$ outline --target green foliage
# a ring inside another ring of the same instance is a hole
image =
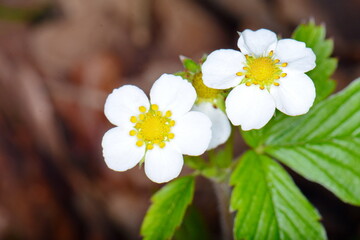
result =
[[[204,220],[201,215],[201,214],[195,207],[191,206],[188,209],[183,222],[181,226],[176,232],[174,236],[174,240],[206,240],[210,239],[209,232]]]
[[[281,117],[270,126],[261,130],[261,138],[259,137],[260,131],[254,135],[248,134],[245,138],[250,144],[275,157],[309,180],[316,182],[326,187],[344,201],[356,205],[360,205],[360,99],[360,79],[355,81],[343,91],[324,101],[313,107],[309,113],[305,115],[297,117]]]
[[[249,240],[256,239],[326,239],[325,231],[319,222],[320,216],[314,208],[301,193],[285,170],[277,163],[268,157],[263,155],[259,155],[253,151],[249,151],[243,155],[240,163],[234,171],[231,177],[231,184],[235,186],[231,198],[231,206],[232,210],[237,210],[234,226],[234,235],[235,239],[245,239]]]
[[[267,138],[265,151],[276,157],[293,169],[308,179],[320,183],[337,195],[343,201],[357,205],[360,205],[360,80],[353,83],[344,91],[330,99],[316,106],[308,115],[298,118],[296,123],[292,123],[292,128],[283,121],[283,130],[272,134],[271,138]]]
[[[184,159],[187,166],[195,170],[199,173],[206,177],[210,178],[219,182],[227,181],[231,171],[229,168],[232,163],[233,157],[233,146],[232,135],[223,148],[211,150],[208,153],[209,162],[201,157],[195,156],[186,156]]]
[[[322,25],[318,26],[312,22],[305,24],[299,25],[297,29],[294,32],[292,38],[293,38],[299,41],[305,42],[307,47],[311,48],[314,52],[316,56],[316,68],[306,74],[313,80],[316,88],[316,95],[317,93],[316,102],[328,96],[335,89],[336,81],[329,79],[335,70],[337,66],[337,59],[333,58],[329,58],[333,50],[333,41],[330,39],[325,39],[326,35],[326,31],[325,26]]]
[[[177,227],[179,227],[185,214],[187,206],[192,202],[194,191],[194,185],[195,181],[193,176],[188,176],[186,177],[179,178],[169,183],[156,193],[152,198],[153,203],[146,214],[141,229],[141,234],[145,240],[160,240],[171,239]]]

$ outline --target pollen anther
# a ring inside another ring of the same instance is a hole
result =
[[[166,146],[166,142],[170,141],[175,135],[171,132],[171,127],[175,125],[175,121],[170,118],[172,116],[172,112],[169,110],[164,113],[158,110],[158,105],[152,104],[149,110],[146,113],[146,109],[143,105],[139,107],[139,115],[130,117],[130,122],[134,123],[133,129],[129,130],[129,135],[137,138],[136,146],[140,147],[145,145],[147,150],[152,150],[154,147],[154,145],[158,145],[160,148],[164,148]]]
[[[289,64],[287,63],[282,63],[281,66],[283,67],[285,67]]]
[[[130,122],[135,123],[137,122],[137,118],[135,116],[131,116],[130,121]]]
[[[139,111],[143,113],[146,112],[146,107],[142,106],[140,106],[139,109]]]
[[[159,108],[157,104],[152,104],[151,107],[152,110],[157,111]]]

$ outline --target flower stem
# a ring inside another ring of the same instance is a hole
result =
[[[220,182],[212,181],[214,190],[217,198],[218,204],[218,209],[220,217],[221,230],[222,240],[232,240],[233,238],[232,232],[233,226],[233,214],[230,213],[229,205],[230,201],[230,196],[231,192],[230,188],[226,182]]]

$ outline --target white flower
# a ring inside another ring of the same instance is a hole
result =
[[[125,171],[135,166],[144,158],[145,160],[145,173],[152,181],[160,183],[169,181],[176,177],[180,174],[183,164],[183,158],[182,154],[193,155],[200,155],[207,149],[211,136],[211,122],[205,115],[199,112],[190,111],[196,99],[196,92],[190,83],[177,76],[164,74],[155,82],[150,92],[150,103],[144,92],[140,89],[131,85],[126,85],[114,90],[108,97],[105,104],[105,114],[111,123],[118,126],[107,131],[102,139],[103,155],[106,163],[109,168],[118,171]]]
[[[276,108],[288,115],[294,116],[307,113],[309,109],[313,104],[315,97],[315,89],[313,81],[304,73],[311,70],[315,67],[315,55],[311,49],[306,47],[304,43],[291,39],[283,39],[278,41],[275,33],[265,29],[261,29],[256,31],[246,30],[240,34],[238,45],[240,51],[223,49],[212,52],[202,66],[204,84],[211,88],[222,89],[233,88],[226,99],[226,112],[231,122],[235,125],[241,125],[243,130],[259,129],[263,127],[272,117]]]
[[[227,117],[223,111],[218,108],[214,108],[213,104],[209,102],[200,102],[202,103],[196,104],[193,106],[192,110],[201,112],[203,113],[211,120],[212,124],[211,131],[212,131],[212,135],[211,140],[207,149],[208,150],[215,148],[220,145],[226,142],[226,141],[229,137],[231,132],[231,127]]]
[[[196,91],[197,95],[197,100],[192,110],[201,112],[208,116],[212,123],[212,128],[211,126],[212,133],[212,137],[207,150],[213,149],[222,144],[226,142],[229,137],[231,133],[231,127],[228,118],[222,110],[215,106],[218,102],[216,101],[222,101],[223,105],[224,98],[221,94],[223,91],[217,89],[213,89],[208,87],[203,84],[202,74],[197,72],[192,79],[192,84]]]

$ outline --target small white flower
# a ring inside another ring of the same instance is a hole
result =
[[[211,122],[205,115],[199,112],[190,111],[196,99],[196,93],[192,85],[180,77],[167,74],[164,74],[155,82],[150,92],[150,103],[144,92],[140,89],[131,85],[126,85],[114,90],[108,97],[105,104],[105,114],[111,123],[118,126],[107,131],[102,139],[103,155],[106,163],[109,168],[118,171],[125,171],[135,166],[144,158],[145,160],[145,173],[152,181],[160,183],[169,181],[176,177],[180,174],[183,164],[183,158],[182,154],[193,155],[201,155],[207,148],[211,138]]]
[[[304,73],[311,70],[315,67],[315,55],[310,48],[306,48],[305,43],[290,39],[283,39],[278,41],[275,33],[265,29],[261,29],[256,31],[246,30],[240,34],[238,45],[240,51],[223,49],[212,52],[202,66],[204,84],[211,88],[222,89],[233,88],[226,99],[226,112],[231,122],[235,125],[241,125],[243,130],[259,129],[263,127],[272,117],[276,108],[288,115],[294,116],[307,113],[309,109],[313,104],[315,97],[315,89],[313,81]]]
[[[192,110],[201,112],[203,113],[211,120],[212,124],[211,131],[212,131],[212,135],[211,140],[207,149],[208,150],[215,148],[220,145],[226,142],[230,135],[231,131],[231,127],[227,117],[223,111],[218,108],[214,108],[213,104],[209,102],[202,102],[198,104],[196,104],[193,106]]]
[[[220,108],[213,106],[219,103],[216,101],[224,101],[223,98],[224,98],[221,94],[221,90],[209,88],[203,84],[202,74],[197,72],[192,79],[192,84],[196,91],[197,95],[197,100],[192,110],[201,112],[208,116],[212,123],[212,128],[211,126],[212,133],[212,137],[207,150],[213,149],[222,144],[226,142],[229,137],[231,133],[231,127],[228,119],[224,112]]]

